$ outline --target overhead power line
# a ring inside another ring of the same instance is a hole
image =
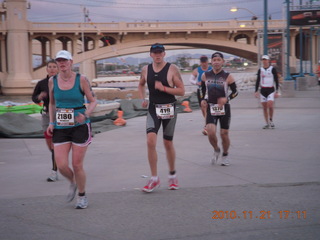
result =
[[[87,6],[94,7],[123,8],[140,8],[138,9],[144,8],[148,9],[149,8],[200,8],[206,8],[211,6],[215,6],[232,5],[243,4],[243,0],[234,1],[236,0],[229,1],[223,0],[213,0],[206,2],[202,2],[194,3],[188,3],[184,2],[179,4],[175,4],[169,3],[170,4],[158,3],[147,3],[131,2],[107,1],[99,0],[81,1],[71,2],[51,0],[31,0],[31,2],[44,2],[58,4],[78,6],[84,5]],[[246,3],[258,2],[262,0],[246,0]],[[93,4],[97,2],[99,4]]]

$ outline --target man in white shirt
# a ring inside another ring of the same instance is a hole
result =
[[[276,69],[270,65],[270,57],[267,55],[262,55],[262,62],[263,66],[259,69],[257,75],[257,79],[255,89],[255,97],[259,98],[259,94],[260,95],[260,99],[263,109],[264,118],[267,124],[262,129],[276,128],[273,122],[274,106],[274,99],[278,97],[278,92],[279,84],[278,75]],[[260,86],[260,94],[258,91]]]

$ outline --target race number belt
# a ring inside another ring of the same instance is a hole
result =
[[[212,116],[221,116],[225,115],[225,111],[224,104],[221,109],[218,104],[211,104],[210,102],[210,112]]]
[[[56,122],[57,126],[73,126],[75,125],[74,116],[74,110],[73,108],[69,109],[65,108],[59,108],[57,109],[56,110]]]
[[[156,109],[156,114],[158,119],[170,119],[174,118],[174,104],[172,103],[168,103],[170,104],[157,104],[155,105]]]

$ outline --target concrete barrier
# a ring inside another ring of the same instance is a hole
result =
[[[96,87],[98,88],[93,88],[93,90],[98,100],[106,100],[125,99],[138,99],[139,97],[139,93],[137,89],[126,90],[122,90],[119,88],[102,88]]]
[[[317,76],[306,76],[307,80],[307,83],[308,87],[313,87],[318,85],[318,80]]]
[[[294,97],[295,95],[295,81],[291,80],[284,80],[281,89],[281,96],[284,97]]]
[[[299,91],[303,91],[307,90],[308,85],[307,82],[307,78],[305,77],[297,77],[296,80],[297,86],[297,90]]]

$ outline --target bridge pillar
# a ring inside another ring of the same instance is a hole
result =
[[[254,39],[256,38],[254,36],[250,36],[249,39],[250,43],[248,44],[255,45],[254,43],[255,43]]]
[[[0,64],[1,64],[0,68],[1,72],[4,72],[7,67],[6,62],[6,58],[5,51],[1,51],[1,57],[0,55],[1,60]],[[6,49],[5,42],[5,40],[3,39],[1,39],[0,44],[1,44],[0,48],[2,49],[0,50]]]
[[[74,36],[72,39],[72,55],[78,54],[77,53],[77,36]]]
[[[94,42],[94,49],[98,49],[99,48],[99,44],[100,40],[99,37],[95,37]]]
[[[57,50],[56,52],[55,40],[56,39],[52,38],[50,40],[50,57],[51,59],[55,59],[55,57]]]
[[[28,95],[32,93],[33,87],[31,83],[32,78],[31,73],[30,54],[28,32],[28,22],[26,16],[26,8],[27,4],[26,0],[6,0],[7,14],[7,24],[8,34],[7,41],[8,77],[3,81],[2,91],[4,95]]]
[[[296,49],[295,51],[296,47],[296,44],[295,37],[298,33],[296,32],[292,34],[291,33],[290,42],[291,40],[290,45],[291,49],[290,50],[290,58],[289,62],[290,61],[289,65],[291,70],[289,71],[296,73],[297,73],[296,64]]]
[[[46,65],[46,60],[47,62],[46,55],[46,44],[48,40],[49,39],[42,39],[41,41],[40,39],[41,47],[41,57],[42,61],[41,63],[42,65]],[[32,45],[31,48],[29,49],[32,49]]]
[[[90,82],[96,77],[95,68],[95,61],[91,60],[93,59],[88,59],[83,61],[82,61],[80,65],[80,73],[86,76]]]

